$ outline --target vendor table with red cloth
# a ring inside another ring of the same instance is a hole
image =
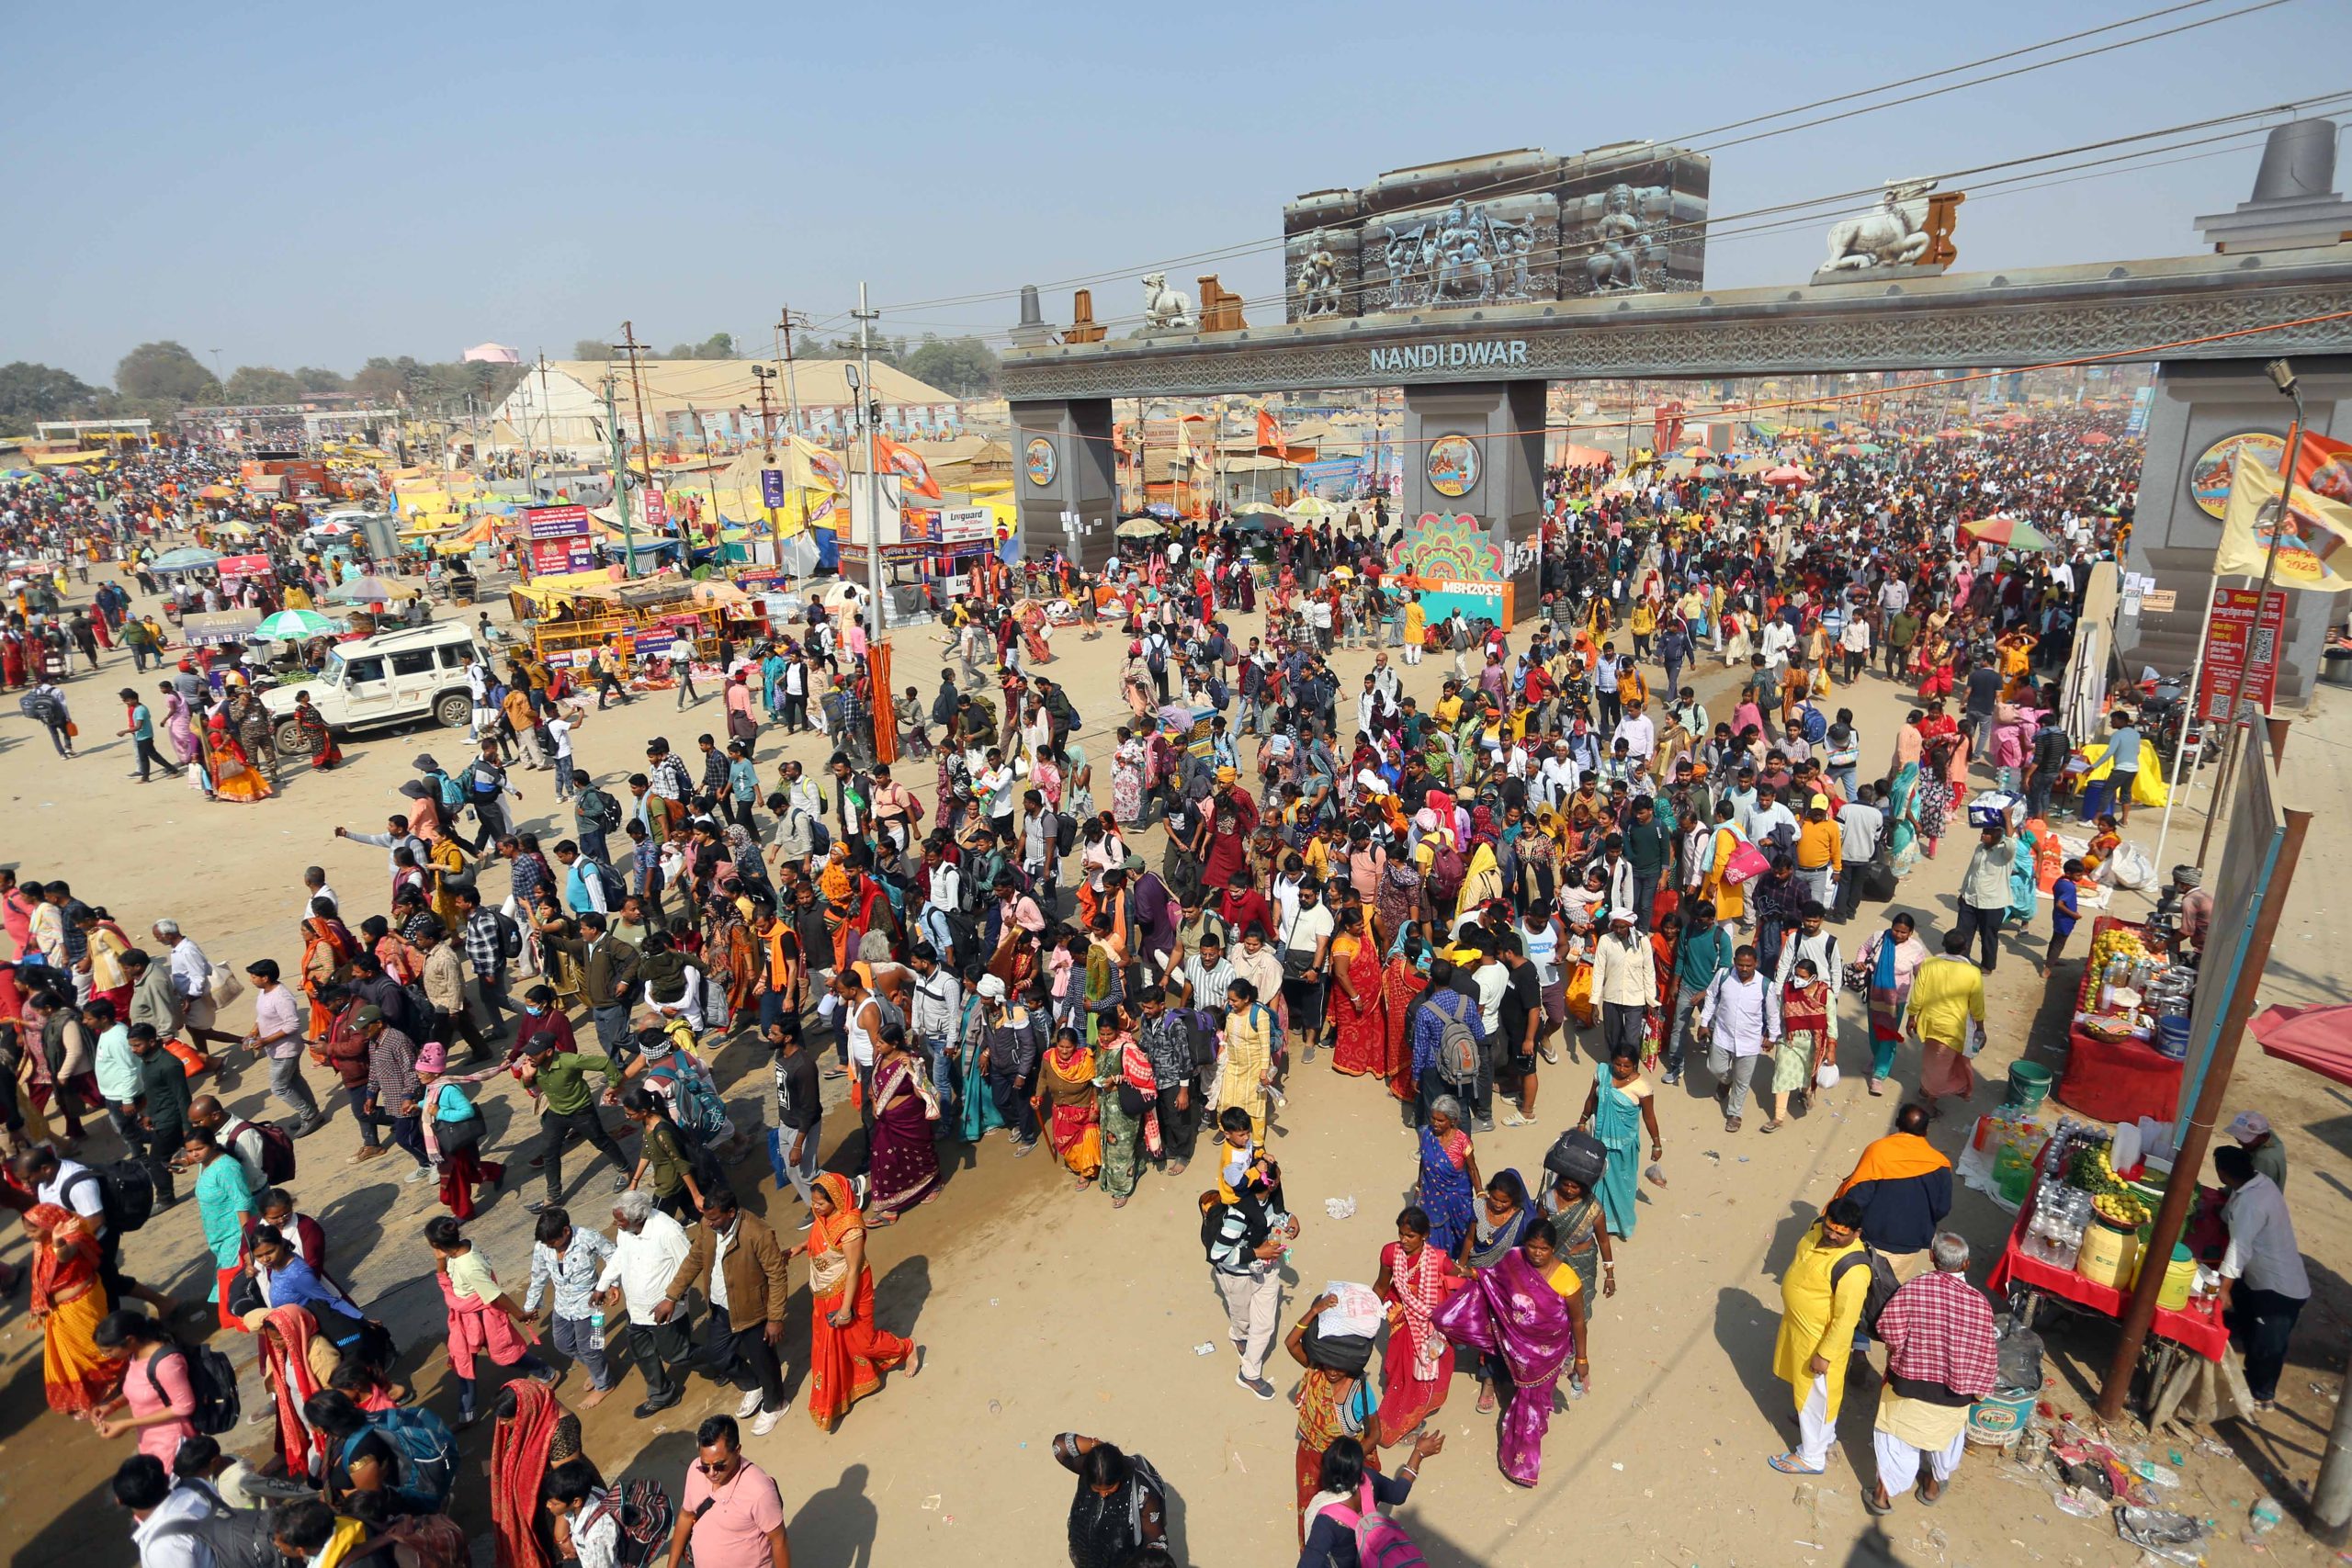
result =
[[[2030,1231],[2041,1171],[2041,1159],[2037,1156],[2035,1189],[2030,1191],[1985,1286],[1996,1299],[2012,1290],[2022,1289],[2043,1292],[2120,1321],[2130,1301],[2127,1292],[2093,1281],[2075,1270],[2039,1260],[2023,1250],[2022,1239]],[[2221,1360],[2229,1342],[2228,1329],[2219,1320],[2211,1297],[2200,1302],[2192,1296],[2188,1308],[2178,1310],[2157,1307],[2151,1326],[2153,1333],[2212,1361]]]
[[[2091,1119],[2111,1124],[2144,1117],[2164,1122],[2174,1120],[2184,1065],[2133,1038],[2109,1043],[2070,1022],[2067,1066],[2052,1093],[2060,1103]],[[2083,1012],[2095,998],[2099,979],[2087,964],[2075,1011]],[[2102,916],[2094,922],[2094,938],[2114,929],[2143,930],[2134,923]]]

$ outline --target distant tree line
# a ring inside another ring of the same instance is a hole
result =
[[[292,403],[321,394],[350,393],[373,403],[427,412],[457,411],[470,398],[478,409],[497,405],[526,374],[526,366],[374,356],[350,376],[318,367],[239,366],[222,380],[178,341],[141,343],[119,361],[112,387],[92,386],[64,369],[24,360],[0,366],[0,434],[28,434],[35,421],[145,416],[162,423],[190,405]],[[961,398],[992,396],[1000,367],[997,355],[978,337],[924,334],[912,344],[905,336],[874,341],[874,359]],[[731,333],[716,333],[698,343],[673,344],[655,358],[720,360],[746,357]],[[855,358],[861,350],[854,337],[811,342],[800,352],[808,358]],[[575,359],[607,362],[617,356],[610,343],[582,338],[574,344]]]

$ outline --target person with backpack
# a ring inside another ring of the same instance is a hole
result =
[[[1379,1509],[1396,1509],[1408,1498],[1424,1460],[1443,1451],[1444,1433],[1434,1428],[1423,1430],[1413,1442],[1408,1458],[1393,1477],[1367,1468],[1364,1443],[1354,1436],[1340,1435],[1325,1449],[1312,1477],[1302,1472],[1297,1478],[1302,1495],[1313,1484],[1311,1495],[1302,1495],[1301,1530],[1302,1549],[1296,1568],[1414,1568],[1423,1558],[1402,1528]]]
[[[578,769],[582,785],[571,799],[571,819],[579,832],[580,852],[601,866],[612,863],[612,852],[605,843],[605,836],[621,831],[621,803],[596,785],[587,769]]]
[[[95,1431],[104,1440],[136,1432],[138,1452],[167,1464],[184,1438],[196,1436],[198,1404],[189,1353],[177,1344],[165,1324],[137,1311],[117,1310],[97,1324],[91,1337],[101,1353],[121,1369],[121,1384],[115,1396],[97,1404],[90,1413]]]
[[[512,784],[497,761],[492,747],[486,743],[475,761],[468,767],[463,779],[466,803],[473,807],[480,831],[468,850],[478,858],[489,854],[501,838],[510,832],[503,798],[509,795],[518,802],[524,798],[521,789]]]
[[[1127,1454],[1113,1444],[1071,1431],[1056,1435],[1051,1449],[1057,1462],[1078,1476],[1078,1488],[1066,1522],[1071,1568],[1123,1568],[1147,1560],[1144,1555],[1166,1538],[1167,1489],[1153,1465],[1140,1454]]]
[[[180,1309],[175,1300],[125,1274],[120,1268],[121,1238],[143,1227],[154,1210],[157,1196],[142,1164],[131,1158],[98,1169],[62,1156],[53,1146],[43,1143],[14,1157],[9,1166],[17,1185],[32,1195],[36,1206],[48,1205],[74,1215],[83,1231],[98,1241],[98,1276],[109,1303],[121,1303],[132,1296],[146,1302],[167,1319]]]
[[[143,1451],[121,1461],[109,1486],[114,1502],[130,1513],[134,1522],[130,1537],[141,1568],[277,1568],[285,1562],[271,1540],[267,1517],[260,1513],[232,1510],[208,1484],[175,1484],[165,1461]]]
[[[1871,1280],[1860,1231],[1863,1217],[1862,1206],[1850,1197],[1833,1197],[1817,1223],[1800,1241],[1781,1280],[1782,1311],[1774,1354],[1772,1373],[1791,1385],[1801,1436],[1795,1447],[1768,1459],[1771,1468],[1785,1474],[1817,1475],[1826,1472],[1858,1327],[1861,1325]],[[1846,1259],[1860,1259],[1863,1262],[1840,1269]]]

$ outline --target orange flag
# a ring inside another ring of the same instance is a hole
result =
[[[881,464],[900,477],[904,490],[932,500],[943,500],[943,493],[924,461],[909,448],[877,434],[875,438]]]

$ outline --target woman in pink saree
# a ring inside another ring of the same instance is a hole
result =
[[[1515,1483],[1532,1488],[1540,1474],[1542,1443],[1549,1424],[1556,1382],[1573,1360],[1578,1377],[1585,1371],[1586,1315],[1580,1285],[1572,1269],[1559,1259],[1550,1221],[1538,1221],[1521,1244],[1492,1267],[1475,1272],[1468,1285],[1433,1313],[1432,1323],[1448,1339],[1482,1354],[1498,1389],[1507,1391],[1497,1455],[1500,1470]]]

